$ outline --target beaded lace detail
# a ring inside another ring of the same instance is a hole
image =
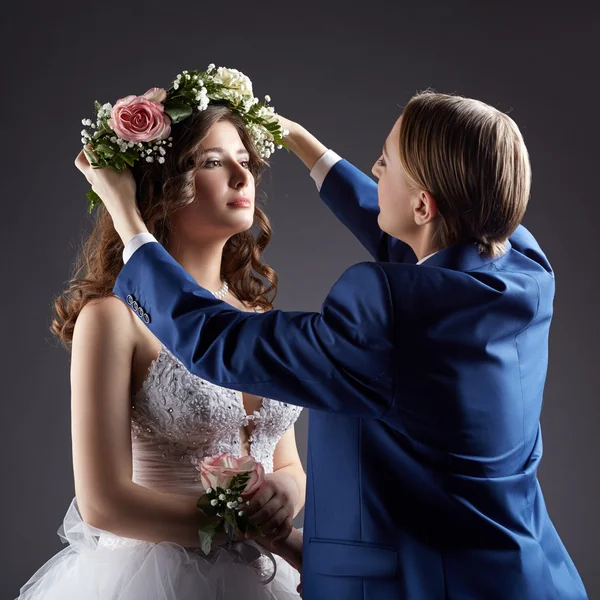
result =
[[[240,393],[212,384],[189,372],[181,362],[162,345],[158,355],[152,363],[142,387],[132,399],[133,481],[157,489],[197,492],[200,484],[196,467],[203,458],[227,452],[234,456],[240,456],[242,451],[240,434],[242,427],[252,426],[248,440],[250,453],[269,473],[273,471],[273,453],[278,440],[295,423],[302,408],[267,398],[263,399],[261,409],[247,416]]]

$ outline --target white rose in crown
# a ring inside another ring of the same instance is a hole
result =
[[[219,67],[211,73],[214,82],[227,88],[227,92],[231,94],[236,93],[244,97],[254,97],[251,80],[244,74],[237,70],[223,67]]]

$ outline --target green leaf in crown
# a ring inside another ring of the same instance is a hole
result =
[[[186,119],[192,115],[193,111],[192,106],[185,104],[184,103],[172,103],[165,103],[165,112],[171,119],[174,124],[178,123]]]

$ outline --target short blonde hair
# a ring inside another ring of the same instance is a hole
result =
[[[515,122],[506,114],[478,100],[426,91],[413,97],[405,107],[400,121],[399,150],[401,163],[412,185],[429,192],[435,198],[439,213],[439,225],[436,242],[439,247],[445,247],[458,243],[475,242],[483,254],[497,256],[504,252],[505,242],[521,222],[530,196],[531,172],[529,157],[523,138]]]

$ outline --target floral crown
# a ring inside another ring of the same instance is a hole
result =
[[[221,67],[217,68],[212,63],[204,72],[194,71],[184,71],[176,77],[169,89],[153,88],[141,96],[130,95],[118,100],[115,105],[95,103],[96,123],[84,118],[81,123],[88,128],[81,131],[81,141],[95,153],[95,158],[87,155],[93,168],[111,167],[119,172],[139,161],[164,163],[168,148],[172,147],[171,126],[190,117],[195,109],[205,111],[211,102],[223,103],[243,119],[262,159],[269,158],[276,148],[282,148],[284,144],[283,138],[289,133],[279,125],[273,106],[268,106],[271,97],[265,95],[265,101],[261,102],[254,96],[251,80],[238,70]],[[89,202],[89,212],[102,200],[91,189],[87,195]]]

